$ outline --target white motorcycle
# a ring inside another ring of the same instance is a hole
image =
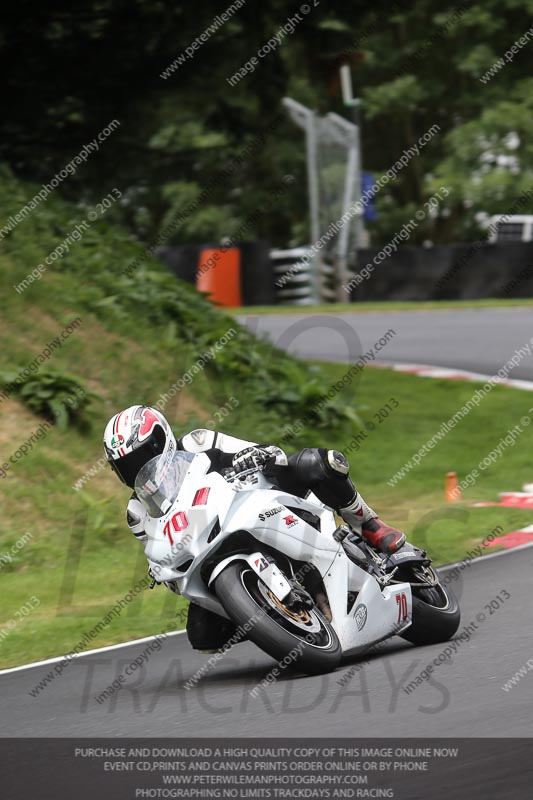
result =
[[[158,455],[142,468],[135,483],[135,491],[148,512],[146,552],[154,582],[175,581],[183,597],[233,622],[241,639],[248,638],[277,661],[286,659],[303,673],[314,674],[335,670],[343,656],[359,655],[381,641],[397,634],[417,645],[446,641],[456,632],[460,621],[459,605],[450,589],[442,586],[425,552],[408,544],[391,557],[381,554],[344,525],[337,526],[333,512],[311,493],[304,499],[278,489],[263,473],[262,468],[237,473],[233,470],[209,472],[211,465],[208,455],[178,452],[165,464]]]

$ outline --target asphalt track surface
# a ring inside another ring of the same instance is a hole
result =
[[[403,689],[446,650],[443,644],[415,648],[397,637],[388,642],[342,686],[339,682],[358,661],[345,662],[335,673],[311,678],[285,670],[277,681],[254,698],[249,692],[267,676],[276,663],[250,643],[236,645],[188,691],[184,685],[210,657],[192,652],[185,635],[169,636],[138,673],[133,674],[113,697],[100,705],[95,699],[147,646],[146,642],[79,657],[34,698],[29,693],[54,665],[45,665],[0,675],[2,703],[1,736],[74,737],[197,736],[276,737],[529,737],[533,726],[533,670],[506,693],[501,686],[533,657],[531,642],[531,573],[533,566],[533,546],[474,562],[450,583],[460,597],[462,620],[459,633],[475,622],[469,642],[459,638],[456,653],[442,660],[429,678],[408,693]],[[510,599],[494,603],[491,610],[490,602],[509,593]]]
[[[100,704],[95,699],[148,647],[145,641],[78,657],[34,698],[29,693],[55,666],[51,664],[0,674],[2,705],[0,735],[30,737],[164,736],[311,737],[343,736],[380,737],[530,737],[533,725],[533,671],[527,673],[508,693],[501,686],[533,657],[531,641],[531,574],[533,567],[533,548],[528,547],[474,562],[451,583],[460,597],[462,621],[459,633],[472,622],[478,624],[469,641],[457,640],[457,653],[441,661],[430,677],[409,693],[403,689],[444,652],[446,644],[416,648],[396,637],[388,642],[343,684],[339,682],[356,662],[347,663],[328,676],[307,677],[285,670],[277,681],[254,697],[249,692],[267,676],[276,663],[249,642],[234,647],[188,691],[184,686],[210,658],[192,651],[184,634],[166,638],[160,650],[109,699]],[[253,329],[272,333],[274,341],[307,358],[352,361],[355,337],[365,353],[391,327],[397,333],[380,356],[382,360],[435,364],[493,374],[532,336],[531,309],[511,308],[498,310],[345,314],[321,320],[288,316],[247,318]],[[509,377],[533,379],[533,358],[527,356]],[[510,594],[495,610],[489,607],[491,600]],[[341,320],[341,334],[329,330]]]
[[[307,314],[249,315],[238,319],[259,334],[268,335],[276,345],[306,359],[355,363],[361,354],[369,352],[385,333],[391,329],[396,333],[376,355],[376,362],[410,363],[462,369],[489,375],[495,374],[513,355],[516,350],[528,343],[533,335],[533,308],[523,307],[510,308],[430,310],[412,311],[389,311],[331,314]],[[508,377],[524,380],[533,380],[533,355],[525,355],[518,366],[513,369]]]

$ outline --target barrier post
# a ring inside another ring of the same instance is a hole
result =
[[[227,307],[238,307],[242,305],[241,281],[241,257],[239,247],[215,248],[205,249],[200,252],[196,280],[197,289],[210,295],[210,299],[216,304]]]

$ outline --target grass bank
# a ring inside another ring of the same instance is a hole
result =
[[[383,370],[366,369],[357,386],[348,388],[358,407],[363,427],[354,424],[327,433],[306,429],[286,447],[292,450],[304,445],[323,445],[348,450],[353,476],[363,495],[387,521],[405,529],[413,541],[426,546],[439,564],[460,559],[499,526],[506,532],[531,523],[531,512],[506,508],[468,508],[467,502],[495,499],[499,490],[520,488],[522,483],[533,478],[530,462],[529,433],[518,439],[465,495],[461,504],[450,506],[443,501],[444,473],[455,468],[463,478],[531,407],[530,394],[499,386],[425,457],[422,463],[391,489],[387,481],[473,393],[476,384],[418,379],[414,376]],[[3,596],[2,630],[32,594],[40,598],[40,606],[15,626],[1,642],[1,667],[66,653],[145,575],[144,554],[127,529],[123,515],[128,493],[103,469],[78,492],[72,489],[75,478],[100,456],[99,436],[86,440],[53,430],[21,464],[11,485],[4,514],[11,523],[9,535],[3,537],[2,551],[9,551],[26,530],[33,537],[1,572]],[[94,647],[183,627],[183,616],[176,616],[183,604],[163,588],[142,592],[88,645]],[[230,414],[222,429],[254,438],[251,423]],[[184,428],[202,420],[198,405],[194,411],[183,409]],[[345,367],[327,364],[322,368],[332,382],[343,374]],[[22,409],[9,408],[20,425]]]
[[[364,313],[380,311],[450,310],[519,307],[531,307],[533,303],[533,298],[500,299],[491,298],[482,300],[402,301],[383,301],[369,302],[337,303],[303,306],[276,305],[272,306],[251,306],[232,310],[235,315],[301,314],[334,313]]]

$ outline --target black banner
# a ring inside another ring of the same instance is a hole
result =
[[[10,800],[48,799],[127,800],[169,798],[271,798],[332,800],[336,798],[395,798],[399,800],[490,800],[494,799],[519,800],[532,797],[533,773],[533,739],[358,739],[342,738],[314,739],[178,739],[169,737],[164,739],[0,739],[2,796]]]
[[[384,300],[421,301],[433,300],[495,298],[509,299],[533,296],[533,270],[532,265],[533,243],[517,242],[503,243],[472,242],[452,245],[437,245],[432,247],[414,246],[401,246],[391,253],[380,247],[358,250],[355,275],[349,286],[352,302],[363,302]]]

